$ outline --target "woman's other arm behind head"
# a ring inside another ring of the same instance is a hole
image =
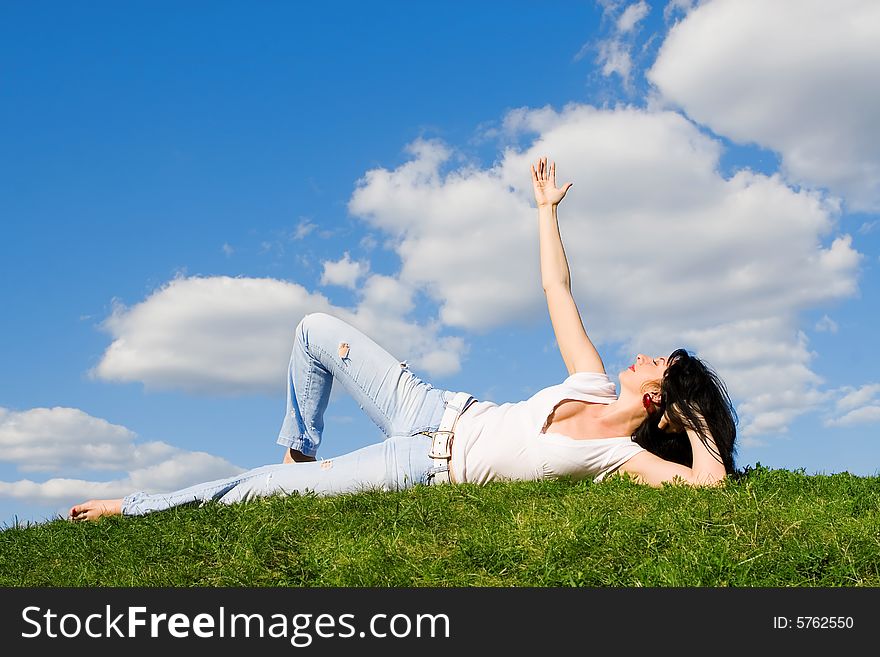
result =
[[[634,475],[637,481],[656,487],[659,487],[668,482],[678,482],[694,486],[712,486],[720,484],[726,477],[727,473],[724,462],[719,456],[719,450],[711,432],[704,424],[703,431],[699,432],[692,428],[686,428],[686,433],[690,442],[693,456],[691,467],[663,459],[648,451],[639,452],[620,466],[619,470]],[[664,415],[664,421],[668,421]]]

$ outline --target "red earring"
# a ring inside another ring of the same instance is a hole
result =
[[[653,402],[650,394],[646,392],[643,396],[643,405],[649,414],[653,412],[654,403]]]

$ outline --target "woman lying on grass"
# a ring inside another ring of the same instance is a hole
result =
[[[639,482],[653,486],[674,482],[697,486],[715,485],[734,472],[735,414],[723,382],[701,361],[680,348],[667,357],[637,356],[634,363],[619,374],[619,395],[584,327],[570,290],[570,274],[557,223],[557,207],[572,184],[556,187],[555,166],[542,157],[531,168],[539,225],[541,275],[552,325],[569,375],[562,383],[547,388],[521,402],[500,404],[478,401],[468,394],[437,389],[415,377],[407,367],[358,330],[329,314],[308,314],[297,327],[289,365],[287,410],[277,442],[286,448],[283,462],[166,494],[133,493],[122,499],[89,501],[70,508],[71,520],[94,520],[105,515],[140,515],[183,504],[213,500],[229,504],[256,497],[309,491],[319,494],[338,494],[370,488],[397,489],[415,485],[464,482],[482,484],[495,480],[527,480],[564,477],[600,481],[611,472],[627,473]],[[329,460],[315,461],[323,430],[323,416],[334,380],[338,380],[386,435],[387,440]]]

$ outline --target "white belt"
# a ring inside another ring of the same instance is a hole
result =
[[[439,426],[437,430],[428,434],[433,439],[429,454],[437,467],[446,467],[446,469],[436,473],[433,478],[432,484],[449,483],[455,423],[459,417],[474,399],[469,393],[457,392],[452,400],[448,402]]]

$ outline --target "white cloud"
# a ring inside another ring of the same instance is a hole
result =
[[[292,239],[297,240],[302,240],[314,231],[318,226],[314,223],[303,217],[299,222],[292,235]]]
[[[809,368],[813,355],[809,350],[806,336],[794,328],[795,323],[792,317],[773,316],[732,322],[720,326],[695,329],[684,334],[685,340],[722,375],[733,398],[739,400],[738,413],[742,422],[744,445],[755,444],[757,436],[785,433],[790,423],[799,416],[822,407],[827,403],[829,393],[821,389],[822,379]]]
[[[538,274],[532,214],[522,194],[511,194],[498,172],[466,169],[441,177],[440,168],[451,155],[445,144],[419,141],[409,147],[414,158],[394,171],[377,169],[366,172],[348,206],[352,212],[366,219],[371,225],[395,236],[395,248],[402,261],[401,281],[415,288],[425,288],[440,304],[440,320],[447,325],[471,329],[494,327],[540,309],[534,292]]]
[[[616,27],[618,32],[623,34],[632,31],[640,21],[646,17],[650,11],[650,6],[643,0],[629,5],[618,18],[616,22]]]
[[[368,251],[372,251],[378,246],[378,242],[373,235],[367,234],[360,240],[359,245],[363,250]]]
[[[651,9],[649,4],[643,0],[624,6],[619,2],[599,2],[605,18],[613,21],[609,36],[594,43],[590,42],[584,45],[576,55],[575,60],[581,59],[584,55],[593,50],[597,52],[597,63],[601,65],[602,74],[607,77],[617,74],[620,78],[625,89],[629,89],[631,85],[631,77],[633,65],[632,56],[638,24],[650,13]]]
[[[203,452],[190,452],[159,441],[136,443],[136,434],[125,427],[113,424],[74,408],[56,407],[16,411],[0,408],[0,459],[15,464],[20,472],[122,471],[126,475],[110,481],[95,481],[64,477],[57,477],[41,482],[25,479],[13,482],[0,481],[0,496],[27,500],[33,503],[74,503],[90,497],[120,497],[137,490],[156,492],[170,491],[196,483],[240,473],[242,469],[219,457]]]
[[[880,211],[880,130],[875,119],[880,113],[880,86],[876,83],[880,60],[880,4],[874,0],[775,0],[710,0],[693,9],[671,29],[648,76],[666,102],[682,107],[690,117],[739,143],[756,143],[781,153],[784,173],[796,182],[827,188],[845,199],[854,210]]]
[[[366,280],[360,291],[365,308],[370,308],[373,313],[405,316],[414,308],[413,298],[414,290],[403,283],[397,278],[378,274],[374,274]]]
[[[356,288],[358,280],[365,276],[369,270],[369,264],[361,261],[352,261],[348,252],[345,252],[342,258],[337,261],[324,261],[321,282],[321,286],[332,285],[336,285],[346,287],[352,289]]]
[[[354,310],[335,307],[321,294],[311,293],[298,284],[275,279],[216,277],[194,277],[174,279],[131,308],[118,304],[102,326],[114,339],[91,374],[106,381],[141,382],[149,388],[232,394],[259,392],[278,394],[282,391],[295,327],[305,314],[315,312],[334,313],[359,328],[402,359],[432,375],[452,374],[460,368],[460,358],[465,352],[462,339],[439,336],[439,324],[419,324],[399,314],[412,308],[410,285],[394,283],[379,275],[368,276],[359,295],[362,299]]]
[[[839,417],[830,419],[825,422],[825,425],[831,427],[837,426],[842,427],[849,427],[880,422],[880,403],[874,403],[874,404],[855,409]]]
[[[832,428],[847,428],[880,423],[880,383],[868,383],[857,388],[846,386],[828,393],[829,398],[834,397],[833,404],[830,404],[823,422],[824,426]]]
[[[620,7],[624,4],[624,0],[595,0],[596,5],[600,6],[603,10],[603,14],[606,18],[612,16],[619,11]]]
[[[684,343],[700,348],[737,393],[746,425],[769,432],[781,431],[793,417],[822,403],[821,382],[810,368],[811,354],[796,322],[800,311],[855,293],[860,256],[853,248],[849,236],[835,233],[840,208],[817,193],[792,189],[780,178],[742,170],[727,180],[718,173],[722,147],[677,113],[626,108],[603,110],[572,104],[559,113],[549,108],[513,111],[504,119],[504,131],[535,133],[535,142],[524,152],[508,148],[495,165],[485,170],[469,166],[441,173],[452,152],[439,142],[417,142],[411,150],[412,159],[394,170],[377,169],[366,172],[348,206],[372,226],[397,235],[395,247],[402,261],[401,282],[426,290],[439,303],[442,323],[470,330],[487,330],[509,322],[544,316],[545,306],[540,284],[536,218],[527,166],[539,155],[550,154],[558,162],[560,182],[575,182],[560,210],[561,229],[572,269],[573,288],[590,334],[604,344],[621,343],[630,349],[668,351]]]
[[[694,6],[697,0],[669,0],[669,1],[664,8],[664,19],[668,21],[675,15],[688,13]]]
[[[73,504],[90,499],[112,499],[122,497],[135,491],[119,480],[106,482],[90,481],[79,479],[56,478],[43,482],[37,482],[27,479],[11,482],[0,481],[0,498],[10,498],[28,501],[33,504]]]
[[[880,220],[873,220],[871,221],[863,222],[859,228],[857,233],[864,235],[871,234],[880,224]]]
[[[837,333],[838,329],[838,325],[832,318],[825,314],[815,325],[815,330],[820,332]]]
[[[227,243],[224,243],[221,248],[221,250],[227,257],[231,257],[234,254],[235,250],[232,246]]]
[[[119,469],[130,457],[134,433],[126,428],[89,415],[78,409],[57,407],[53,408],[37,408],[19,412],[0,408],[0,461],[16,463],[23,471],[58,471],[64,466],[77,467],[87,466],[96,469]]]
[[[874,383],[872,384],[867,384],[856,389],[849,387],[844,388],[840,391],[843,393],[836,403],[837,410],[841,412],[848,412],[857,409],[866,405],[880,403],[880,383]]]
[[[118,304],[102,325],[114,340],[92,372],[103,380],[126,382],[141,381],[149,388],[226,391],[281,390],[295,326],[307,312],[329,311],[331,307],[325,296],[310,293],[298,285],[274,279],[215,277],[175,278],[141,302],[129,308]]]
[[[632,68],[632,61],[630,53],[630,46],[617,39],[609,39],[599,43],[598,48],[599,54],[598,58],[599,62],[602,66],[602,74],[609,78],[612,74],[617,74],[625,84],[629,85]]]

